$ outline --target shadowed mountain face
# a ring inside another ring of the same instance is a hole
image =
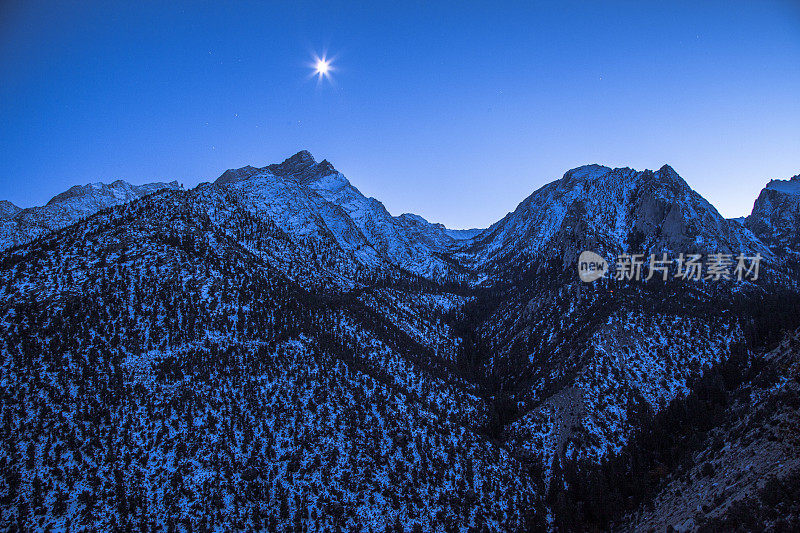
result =
[[[746,218],[745,225],[757,236],[776,250],[780,255],[791,257],[797,260],[800,256],[800,175],[793,177],[789,180],[772,180],[761,192],[754,205],[752,214]]]
[[[181,529],[268,530],[526,530],[607,528],[613,519],[662,528],[670,524],[667,515],[632,515],[644,494],[656,494],[663,509],[675,504],[650,475],[661,465],[680,475],[675,449],[666,456],[641,455],[654,446],[643,438],[657,416],[670,416],[658,440],[672,443],[706,416],[680,405],[693,394],[725,399],[750,383],[775,395],[757,360],[800,322],[797,271],[765,233],[748,224],[725,220],[667,165],[655,172],[580,166],[530,195],[513,212],[486,230],[451,230],[412,214],[392,216],[379,201],[364,196],[330,164],[302,151],[279,164],[234,169],[187,192],[173,183],[136,187],[123,182],[71,188],[43,207],[8,213],[8,248],[0,254],[1,463],[7,475],[0,489],[0,523],[4,529],[149,528],[153,523]],[[764,259],[759,280],[579,281],[576,257],[585,248],[610,258],[623,252],[761,254]],[[781,230],[790,201],[770,203],[770,226]],[[731,378],[725,369],[740,359],[754,366],[751,374]],[[653,483],[638,492],[617,480],[633,477]],[[574,501],[606,501],[603,511]],[[722,440],[735,421],[717,428]],[[723,383],[706,384],[717,370]],[[724,405],[727,421],[739,413]],[[608,497],[587,499],[592,490]]]

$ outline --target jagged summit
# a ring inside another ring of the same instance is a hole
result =
[[[269,171],[275,174],[287,176],[291,176],[299,180],[307,180],[316,176],[335,173],[336,171],[332,164],[326,160],[317,163],[311,153],[306,150],[302,150],[278,164],[273,164],[264,168]]]
[[[163,188],[171,188],[175,189],[179,188],[178,182],[174,181],[167,183],[158,182],[141,185],[134,185],[126,181],[120,179],[108,184],[101,182],[96,182],[85,185],[76,185],[65,191],[53,197],[46,205],[52,205],[61,203],[76,198],[85,198],[94,200],[100,197],[114,198],[122,203],[124,203]]]
[[[755,202],[751,215],[746,218],[745,223],[746,227],[770,246],[780,251],[781,254],[789,253],[795,256],[800,256],[800,174],[786,180],[771,180],[761,192]]]
[[[425,225],[430,225],[438,227],[443,229],[446,227],[440,223],[433,223],[421,216],[413,213],[404,213],[396,217],[407,220],[410,222]]]
[[[276,173],[289,173],[293,171],[302,170],[316,165],[316,160],[310,152],[306,150],[302,150],[284,160],[283,162],[269,165],[266,168]]]
[[[283,163],[292,162],[303,162],[309,164],[315,164],[316,160],[311,153],[307,150],[302,150],[286,159]]]
[[[236,169],[227,169],[215,182],[221,185],[249,178],[258,174],[269,173],[276,176],[291,178],[300,182],[309,182],[321,176],[325,176],[338,173],[333,165],[327,160],[323,160],[318,163],[310,152],[306,150],[302,150],[279,163],[270,164],[263,167],[256,167],[249,165]]]
[[[449,272],[450,266],[440,255],[454,240],[442,225],[428,223],[421,218],[393,217],[379,200],[365,196],[326,160],[317,162],[310,152],[303,150],[279,163],[258,168],[250,166],[228,170],[215,183],[232,194],[256,213],[268,217],[287,234],[311,242],[318,248],[336,249],[350,263],[358,264],[368,269],[380,269],[390,265],[424,276],[433,277]]]
[[[569,181],[595,178],[604,175],[613,169],[609,167],[597,164],[587,164],[569,170],[565,172],[562,179]]]
[[[541,257],[558,258],[566,265],[571,265],[583,249],[593,249],[613,255],[635,248],[643,250],[663,250],[703,253],[722,251],[736,253],[744,251],[769,255],[768,249],[740,225],[725,220],[710,203],[697,193],[667,164],[656,171],[625,168],[611,168],[595,164],[583,166],[567,171],[562,179],[546,184],[528,197],[512,212],[471,241],[461,256],[467,264],[480,268],[521,258]]]
[[[672,167],[668,164],[664,164],[659,170],[662,174],[665,174],[678,175],[674,168]]]
[[[769,182],[766,187],[768,189],[777,191],[788,194],[800,194],[800,173],[787,180],[774,179]]]
[[[222,184],[234,182],[240,179],[244,179],[259,172],[259,169],[248,164],[247,166],[236,169],[228,169],[217,179],[215,183]]]
[[[564,172],[563,179],[567,181],[594,179],[600,178],[613,171],[620,175],[634,176],[637,172],[646,175],[673,178],[682,179],[676,171],[668,164],[664,164],[656,171],[645,169],[640,171],[627,167],[612,168],[604,165],[594,163],[579,166]]]
[[[668,164],[664,164],[656,171],[646,169],[638,171],[629,167],[625,167],[613,168],[595,163],[586,165],[582,165],[566,171],[562,179],[569,182],[598,179],[613,171],[617,176],[624,177],[632,177],[640,174],[644,176],[654,176],[663,179],[677,179],[684,183],[683,178]]]
[[[332,246],[340,247],[344,253],[358,257],[358,262],[373,269],[382,260],[423,276],[437,276],[448,272],[451,267],[440,255],[457,241],[465,241],[480,233],[482,229],[450,230],[440,223],[431,223],[419,215],[408,213],[393,217],[379,200],[366,197],[326,160],[318,162],[309,151],[303,150],[278,163],[259,168],[251,166],[228,170],[217,179],[216,184],[235,193],[237,197],[261,212],[267,213],[278,226],[291,235],[314,236]]]

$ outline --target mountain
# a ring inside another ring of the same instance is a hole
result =
[[[6,200],[2,200],[0,203],[0,220],[12,218],[22,210],[22,209],[10,202]]]
[[[697,473],[679,457],[698,457],[743,424],[754,439],[767,439],[763,420],[749,407],[745,391],[753,392],[753,410],[792,393],[793,341],[784,339],[800,327],[798,272],[741,223],[726,220],[667,165],[654,172],[592,165],[575,169],[533,193],[511,213],[482,232],[458,233],[413,214],[391,215],[379,201],[364,196],[328,162],[302,151],[278,164],[228,170],[216,180],[189,190],[158,184],[140,194],[105,194],[102,187],[74,188],[45,205],[54,219],[84,212],[70,224],[0,252],[0,471],[0,528],[9,530],[124,529],[210,530],[477,531],[586,530],[678,525],[693,517],[670,512],[683,472]],[[588,248],[610,259],[623,252],[763,254],[760,279],[618,280],[608,276],[586,284],[576,274],[577,255]],[[696,492],[691,500],[702,506],[717,492]],[[761,443],[752,449],[786,450]],[[649,501],[665,512],[650,515]]]
[[[761,192],[754,205],[751,215],[746,218],[745,224],[750,230],[782,256],[786,255],[800,257],[800,174],[788,180],[771,180]]]
[[[470,229],[447,229],[446,233],[454,239],[459,240],[467,240],[473,238],[484,231],[486,229],[478,228],[474,228]]]
[[[769,250],[753,235],[741,226],[723,218],[716,209],[697,193],[669,166],[665,165],[657,171],[636,171],[629,168],[613,168],[597,165],[588,165],[568,171],[560,180],[549,183],[529,196],[511,213],[482,233],[461,255],[466,263],[477,268],[494,268],[500,263],[535,258],[558,258],[566,265],[574,264],[581,250],[593,250],[610,258],[624,252],[726,253],[769,254]]]
[[[8,475],[2,488],[3,528],[39,529],[76,527],[123,528],[153,521],[172,527],[289,530],[304,524],[316,530],[382,529],[397,524],[429,530],[445,527],[463,529],[474,523],[506,530],[533,528],[537,503],[532,481],[516,458],[471,427],[486,411],[473,386],[454,373],[436,352],[447,352],[446,325],[439,319],[459,296],[444,292],[409,290],[402,279],[348,294],[310,292],[269,263],[264,248],[277,248],[285,237],[234,203],[213,204],[219,191],[205,185],[193,191],[165,190],[103,212],[0,256],[0,320],[3,324],[1,402],[3,420],[1,463]]]
[[[26,243],[38,237],[65,227],[83,218],[110,207],[122,204],[164,188],[179,188],[177,181],[169,183],[153,183],[137,186],[121,180],[117,180],[110,184],[100,183],[93,183],[83,186],[75,186],[66,191],[55,196],[44,206],[22,209],[9,209],[4,205],[4,212],[11,215],[0,216],[0,250]]]
[[[769,273],[770,250],[745,227],[725,219],[667,165],[655,172],[590,165],[569,171],[561,179],[544,186],[522,202],[516,210],[456,251],[454,256],[461,264],[482,274],[481,287],[460,311],[459,325],[465,341],[458,356],[470,376],[486,386],[483,394],[491,400],[495,423],[491,431],[524,457],[539,457],[548,469],[556,456],[596,460],[621,449],[636,429],[636,411],[656,412],[683,392],[702,367],[719,364],[747,335],[744,302],[763,296],[760,284],[675,280],[673,264],[668,281],[620,281],[606,277],[592,284],[582,283],[575,274],[578,255],[584,250],[592,250],[611,260],[621,253],[668,254],[673,260],[682,253],[763,255],[762,277],[787,279],[783,274]]]
[[[427,278],[440,278],[448,275],[454,266],[441,256],[454,241],[443,226],[431,224],[420,217],[405,215],[393,217],[378,200],[366,197],[327,161],[317,163],[308,151],[301,151],[283,162],[260,168],[248,167],[227,171],[214,183],[235,196],[256,214],[268,217],[284,231],[307,242],[309,246],[335,250],[349,266],[356,265],[373,274],[390,265]]]
[[[625,521],[627,531],[659,530],[673,524],[678,530],[728,531],[743,527],[749,530],[795,531],[800,527],[800,504],[795,496],[800,485],[800,439],[794,429],[800,421],[800,337],[796,331],[787,335],[776,348],[748,359],[742,358],[724,365],[720,371],[705,377],[701,385],[714,393],[715,399],[692,397],[683,399],[683,407],[694,402],[702,402],[711,416],[697,420],[699,438],[692,444],[669,442],[660,446],[665,450],[672,446],[673,460],[660,459],[666,467],[650,502],[635,510]],[[680,417],[663,416],[661,422]]]
[[[429,222],[421,216],[410,213],[405,213],[396,218],[402,223],[411,228],[416,228],[420,238],[424,240],[426,237],[438,241],[441,245],[442,237],[442,233],[454,240],[468,240],[485,230],[482,229],[450,229],[441,224]],[[445,244],[448,241],[444,240]]]
[[[800,482],[799,441],[793,428],[798,418],[800,331],[794,329],[769,349],[755,352],[739,351],[694,380],[689,389],[656,414],[643,413],[636,436],[619,452],[602,463],[577,463],[568,459],[556,472],[558,490],[549,492],[548,500],[554,515],[553,527],[560,530],[659,531],[795,531],[800,523],[800,507],[795,496]]]

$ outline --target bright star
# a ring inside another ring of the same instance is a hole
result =
[[[324,53],[321,57],[316,55],[313,56],[313,62],[308,65],[313,69],[310,77],[316,77],[318,85],[322,81],[323,77],[333,84],[332,73],[335,69],[332,65],[334,58],[328,58]]]
[[[318,59],[315,66],[317,74],[324,76],[328,73],[330,66],[330,61],[323,59]]]

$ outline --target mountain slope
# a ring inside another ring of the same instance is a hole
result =
[[[254,211],[270,217],[281,229],[295,236],[311,240],[327,248],[338,247],[344,257],[370,271],[380,270],[388,264],[428,278],[445,277],[453,266],[440,256],[454,240],[446,234],[445,228],[403,216],[393,218],[379,201],[365,197],[340,173],[327,161],[317,163],[308,152],[302,151],[281,163],[260,168],[248,167],[228,171],[217,180],[216,184],[234,193]]]
[[[29,242],[38,237],[65,227],[101,210],[126,203],[164,188],[175,189],[179,187],[177,182],[165,183],[153,183],[137,186],[118,179],[111,184],[94,183],[83,186],[77,185],[54,197],[44,206],[22,209],[10,216],[0,218],[0,250]]]
[[[789,180],[772,180],[761,192],[754,205],[751,215],[746,218],[745,225],[755,234],[781,255],[800,258],[800,175],[793,177]]]
[[[5,333],[0,341],[2,357],[2,463],[7,474],[1,490],[4,529],[141,528],[157,522],[172,527],[289,530],[303,523],[315,529],[384,529],[400,524],[425,530],[481,528],[514,530],[528,528],[536,516],[518,511],[536,507],[534,484],[517,460],[463,422],[482,418],[483,408],[466,383],[438,378],[416,360],[426,349],[357,301],[308,293],[235,238],[259,234],[259,220],[241,215],[236,225],[218,226],[209,218],[208,189],[194,192],[165,191],[110,210],[0,256],[0,318]]]
[[[0,203],[0,220],[12,218],[18,214],[22,209],[10,202],[6,200],[2,200]]]
[[[730,372],[742,374],[735,386],[724,392],[729,398],[716,414],[711,427],[703,433],[695,446],[686,451],[685,466],[667,475],[649,505],[643,506],[625,520],[622,528],[629,531],[662,530],[671,525],[679,530],[700,528],[708,531],[729,530],[741,525],[751,530],[777,530],[782,521],[786,531],[796,529],[800,522],[800,511],[797,500],[787,493],[785,503],[794,503],[794,510],[787,508],[773,517],[763,516],[748,507],[747,497],[757,497],[759,491],[772,490],[784,483],[796,483],[800,472],[800,437],[796,430],[800,420],[800,335],[794,331],[777,348],[757,357],[745,367]],[[780,489],[767,495],[767,499],[781,498]],[[775,501],[767,505],[765,515],[773,514]]]
[[[464,262],[476,268],[495,269],[499,263],[536,258],[557,258],[565,265],[573,265],[582,250],[593,250],[610,259],[621,253],[679,252],[688,253],[769,253],[768,249],[746,229],[721,217],[714,207],[689,187],[671,167],[665,165],[657,171],[637,171],[627,168],[612,169],[598,165],[588,165],[568,171],[563,178],[542,187],[527,198],[512,212],[473,240],[459,255]]]
[[[85,207],[120,201],[0,254],[0,418],[0,527],[7,529],[153,529],[154,523],[181,530],[413,530],[434,531],[578,529],[611,522],[610,513],[598,517],[594,500],[616,509],[639,500],[604,501],[598,494],[627,495],[631,476],[600,482],[597,466],[659,450],[639,437],[660,416],[668,416],[727,365],[800,326],[797,275],[742,224],[723,218],[667,165],[656,172],[591,166],[577,168],[526,198],[515,211],[483,232],[458,234],[410,213],[393,218],[377,200],[365,197],[330,164],[302,151],[279,164],[232,170],[189,191],[172,188],[132,194],[77,188],[48,204]],[[765,258],[759,280],[602,280],[583,284],[576,274],[576,256],[586,248],[610,258],[619,253],[761,253]],[[669,424],[660,442],[683,436]],[[654,466],[634,477],[650,481]]]
[[[598,459],[620,449],[636,429],[636,411],[658,411],[683,391],[703,369],[725,359],[733,347],[745,341],[753,301],[764,302],[790,275],[776,270],[767,247],[742,225],[726,220],[667,165],[656,172],[615,169],[593,165],[568,171],[563,178],[534,192],[514,212],[456,251],[457,260],[485,274],[474,302],[468,302],[454,318],[464,338],[458,357],[469,375],[483,384],[495,417],[491,433],[505,441],[519,456],[541,461],[548,468],[555,456]],[[588,285],[580,281],[576,272],[577,258],[582,250],[593,250],[610,259],[621,253],[668,253],[673,260],[681,253],[762,255],[761,282],[722,280],[717,282],[674,279],[674,263],[666,283],[658,277],[645,283],[646,266],[641,281],[618,281],[607,277]]]

